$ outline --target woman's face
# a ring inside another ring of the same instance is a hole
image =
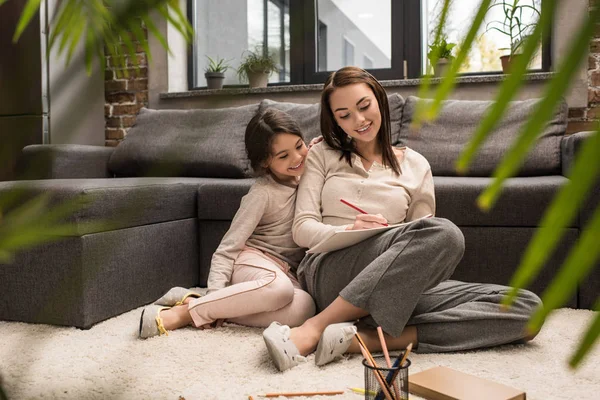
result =
[[[381,114],[379,109],[379,105],[371,88],[366,83],[358,83],[334,89],[329,99],[329,105],[337,123],[343,130],[348,135],[358,142],[367,143],[372,141],[376,138],[381,126]]]

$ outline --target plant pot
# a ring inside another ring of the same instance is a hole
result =
[[[512,55],[505,55],[500,57],[503,73],[506,74],[510,73],[510,70],[512,63],[516,61],[521,55],[522,54],[514,54]]]
[[[438,60],[434,69],[434,76],[436,77],[440,77],[444,76],[448,67],[450,63],[450,61],[446,58],[442,58]]]
[[[222,89],[225,76],[224,73],[214,72],[206,72],[205,75],[206,80],[208,89]]]
[[[262,88],[267,87],[268,81],[269,76],[270,74],[263,72],[252,72],[248,71],[247,74],[248,79],[250,88]]]

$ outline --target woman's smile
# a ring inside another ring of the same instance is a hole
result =
[[[357,131],[359,135],[364,135],[370,133],[372,124],[370,121],[369,123],[356,130],[356,133]]]

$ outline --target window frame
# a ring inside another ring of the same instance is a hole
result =
[[[391,1],[391,16],[392,56],[390,68],[380,68],[368,69],[378,80],[404,79],[414,77],[419,78],[421,50],[419,43],[403,43],[404,37],[414,37],[415,32],[420,37],[421,24],[420,19],[420,0],[404,1]],[[291,49],[290,59],[292,74],[289,84],[310,84],[323,83],[332,71],[317,71],[317,27],[318,23],[317,16],[317,0],[303,1],[290,1],[290,29],[295,31],[291,33]],[[407,71],[404,71],[405,61],[407,59]],[[406,58],[405,54],[412,57]]]
[[[380,80],[396,80],[421,78],[422,61],[421,0],[411,0],[399,1],[391,0],[391,16],[392,56],[390,68],[379,68],[367,69],[371,74]],[[318,71],[318,39],[317,0],[289,0],[290,36],[290,81],[284,82],[268,83],[268,86],[282,86],[312,84],[322,84],[332,71]],[[529,72],[549,72],[552,68],[552,36],[554,32],[553,26],[550,35],[542,41],[542,69],[533,69]],[[188,47],[188,90],[205,90],[207,86],[194,86],[194,68],[196,61],[195,47],[193,41]],[[190,22],[194,27],[194,2],[202,0],[187,0],[187,15]],[[502,74],[502,71],[460,73],[459,76],[481,76]],[[244,84],[224,85],[229,88],[248,87]],[[419,40],[404,41],[404,38],[417,37]],[[542,7],[546,4],[548,0],[542,0]]]

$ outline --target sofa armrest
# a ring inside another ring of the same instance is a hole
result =
[[[580,284],[578,296],[578,308],[592,308],[600,291],[600,262],[597,262],[588,276]],[[561,143],[562,165],[562,173],[566,177],[574,162],[575,157],[584,141],[592,137],[596,132],[581,132],[563,137]],[[579,212],[579,220],[577,225],[580,230],[585,228],[594,211],[600,204],[600,178],[598,178],[595,184],[589,192]]]
[[[63,145],[30,145],[25,147],[17,164],[18,179],[65,179],[88,178],[105,178],[113,176],[107,166],[109,158],[115,148],[99,146],[67,144]]]
[[[562,175],[567,176],[570,169],[575,159],[575,156],[579,150],[583,142],[594,135],[596,133],[593,131],[584,131],[568,135],[562,137],[561,144],[561,151]]]
[[[562,175],[568,177],[569,172],[574,163],[577,154],[585,140],[590,138],[596,133],[592,131],[586,131],[564,136],[561,142],[562,168]],[[591,189],[587,196],[587,198],[580,210],[578,227],[582,228],[591,217],[593,212],[600,202],[600,178],[598,178],[595,184]]]

